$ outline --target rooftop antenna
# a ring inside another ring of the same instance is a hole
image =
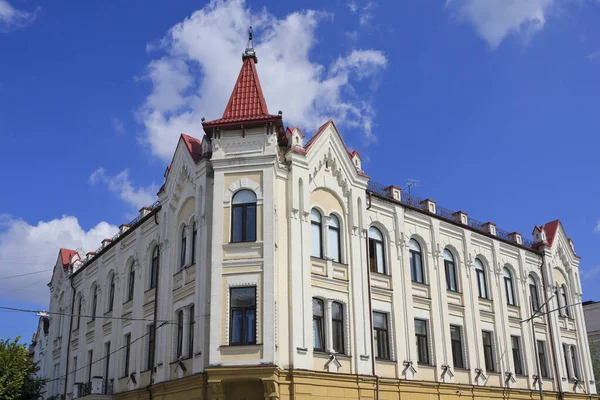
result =
[[[419,185],[419,181],[415,179],[409,179],[406,186],[403,190],[403,191],[406,190],[408,191],[409,198],[411,195],[411,187],[418,187]]]
[[[257,59],[253,45],[253,32],[252,21],[252,17],[251,15],[250,27],[249,25],[248,35],[248,39],[246,48],[244,53],[243,58],[250,57],[254,58],[255,62],[256,63],[257,63]]]

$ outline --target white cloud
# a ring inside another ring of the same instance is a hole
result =
[[[580,277],[582,282],[585,282],[594,280],[600,278],[600,265],[595,265],[595,266],[588,268],[580,268]]]
[[[347,4],[347,5],[351,12],[353,13],[357,13],[358,9],[358,6],[355,1],[352,1]]]
[[[373,10],[376,6],[376,3],[369,1],[362,9],[359,20],[360,25],[365,25],[371,22],[374,16],[373,14]]]
[[[600,219],[598,219],[596,225],[594,229],[595,234],[596,233],[600,232]]]
[[[26,26],[32,23],[40,12],[39,8],[34,11],[33,13],[16,9],[6,0],[0,0],[0,32],[6,32],[13,28],[17,28]]]
[[[116,233],[118,228],[102,221],[86,232],[80,225],[78,219],[72,216],[63,216],[58,219],[39,222],[35,225],[31,225],[24,221],[5,214],[0,216],[0,272],[0,277],[8,276],[46,270],[42,273],[7,279],[0,280],[0,298],[9,298],[25,301],[47,307],[49,300],[49,293],[47,285],[52,276],[52,269],[57,259],[60,248],[81,249],[85,251],[92,251],[99,247],[103,239],[112,237]]]
[[[600,50],[599,50],[588,54],[587,57],[590,60],[595,60],[599,58],[600,58]]]
[[[510,34],[517,34],[526,42],[537,32],[543,29],[548,15],[557,0],[446,0],[446,5],[456,12],[458,18],[472,24],[480,36],[494,49]]]
[[[150,187],[134,187],[129,176],[129,170],[126,169],[113,176],[109,176],[103,168],[98,168],[89,176],[89,182],[92,186],[98,183],[102,183],[107,186],[108,190],[118,195],[122,200],[138,209],[144,206],[149,206],[156,201],[156,194],[158,187],[154,184],[150,185]]]
[[[113,128],[118,135],[121,135],[125,133],[125,129],[124,124],[119,118],[115,117],[114,116],[111,120],[111,124]]]
[[[153,154],[165,160],[170,160],[180,133],[187,133],[197,137],[202,137],[201,118],[211,119],[221,117],[241,66],[241,56],[246,44],[248,21],[253,20],[255,29],[255,46],[259,61],[257,67],[270,113],[283,110],[285,123],[292,125],[299,125],[309,132],[315,129],[329,118],[335,119],[338,125],[360,127],[366,140],[375,140],[372,130],[374,111],[364,95],[355,93],[351,83],[354,78],[363,79],[380,71],[385,65],[385,54],[371,49],[363,51],[372,55],[371,59],[363,58],[364,71],[357,70],[351,59],[362,52],[341,56],[332,67],[311,61],[309,54],[316,45],[316,31],[321,21],[333,19],[331,15],[311,10],[294,12],[280,19],[264,11],[252,15],[242,0],[213,0],[206,6],[170,29],[159,45],[149,45],[151,51],[159,49],[162,53],[148,65],[145,77],[152,85],[152,90],[137,115],[145,130],[140,139],[149,146]],[[347,59],[344,65],[338,63]]]

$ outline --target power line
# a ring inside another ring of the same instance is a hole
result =
[[[89,367],[94,364],[99,362],[120,351],[128,347],[128,345],[125,345],[98,359],[94,361],[72,371],[58,378],[55,378],[47,381],[47,383],[67,378],[70,375],[76,373],[76,372]],[[152,331],[148,331],[147,333],[137,338],[129,343],[129,346],[134,343],[140,340],[149,335]],[[167,324],[167,322],[164,322],[153,330],[156,332],[160,328]]]
[[[8,290],[1,293],[0,292],[0,296],[3,296],[7,294],[8,293],[10,293],[27,288],[40,283],[46,280],[46,278],[42,278],[42,279],[37,280],[26,285]]]
[[[3,280],[15,278],[25,276],[37,274],[41,273],[46,272],[52,271],[52,269],[48,269],[44,270],[41,270],[27,273],[9,276],[0,277],[0,280]]]

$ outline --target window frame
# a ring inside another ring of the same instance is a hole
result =
[[[256,332],[257,322],[257,286],[238,286],[238,287],[229,287],[230,302],[229,307],[230,308],[229,313],[230,322],[229,327],[229,345],[234,346],[249,345],[253,345],[257,344],[257,336]],[[232,306],[233,291],[241,289],[250,289],[250,288],[254,289],[254,306]],[[239,342],[233,342],[234,324],[233,314],[238,311],[242,312],[241,336],[242,340]],[[250,311],[254,311],[253,327],[254,337],[252,341],[246,340],[246,313]]]
[[[387,267],[385,247],[385,239],[381,229],[375,226],[371,226],[368,231],[369,255],[369,267],[371,272],[382,274],[388,274]],[[380,271],[380,266],[378,260],[378,256],[377,252],[378,246],[380,246],[381,254],[382,266]],[[381,239],[375,237],[371,234],[371,230],[373,230],[381,236]]]
[[[81,319],[83,304],[83,297],[82,293],[79,294],[78,307],[77,321],[76,325],[75,330],[79,329],[81,324]]]
[[[463,347],[462,326],[458,325],[452,325],[451,323],[450,328],[451,348],[453,360],[453,364],[454,368],[465,369],[465,363],[463,351]],[[453,327],[458,335],[458,339],[453,338]]]
[[[511,343],[511,352],[513,359],[513,364],[515,372],[515,375],[525,375],[525,371],[523,367],[523,363],[521,351],[521,337],[516,335],[510,335]],[[514,347],[516,342],[516,348]]]
[[[115,287],[115,273],[112,273],[110,280],[108,306],[107,312],[112,312],[114,307]]]
[[[517,306],[514,287],[514,280],[512,271],[507,267],[503,267],[503,275],[506,299],[506,304],[512,306]]]
[[[154,345],[156,338],[156,331],[154,323],[152,323],[147,326],[148,341],[147,342],[147,357],[146,364],[147,370],[151,370],[154,368],[155,354],[155,345]]]
[[[127,301],[129,301],[133,300],[134,296],[135,284],[135,270],[134,266],[136,261],[132,261],[130,265],[128,277],[128,286]]]
[[[328,238],[328,258],[332,261],[338,263],[343,263],[342,250],[341,236],[342,228],[341,230],[342,225],[341,220],[337,215],[332,213],[329,217],[329,220],[327,228]],[[333,244],[337,246],[338,260],[334,259],[331,254],[331,245],[332,247],[331,239],[331,235],[332,231],[336,236],[336,243]],[[331,223],[333,220],[337,221],[337,227],[332,225]]]
[[[344,306],[341,302],[334,301],[332,304],[331,320],[332,330],[332,349],[339,354],[345,354],[345,341],[344,318]],[[334,307],[339,307],[339,312],[340,318],[335,318],[336,312],[334,311]],[[335,329],[337,325],[338,329]]]
[[[459,288],[458,284],[459,280],[457,274],[458,272],[456,266],[455,258],[453,253],[449,249],[444,249],[443,255],[444,257],[444,264],[446,280],[446,284],[447,290],[457,293],[459,292]],[[452,260],[445,258],[447,253]],[[454,287],[453,289],[451,283],[453,283]]]
[[[414,319],[415,329],[415,336],[417,348],[417,356],[419,365],[430,365],[431,359],[429,351],[429,342],[428,321],[424,319],[416,318]],[[423,327],[425,333],[417,333],[417,323],[422,323]],[[422,357],[426,358],[423,361]]]
[[[159,246],[160,245],[156,244],[153,249],[152,254],[151,261],[149,289],[157,288],[156,287],[158,283],[158,278],[160,262],[160,251]]]
[[[194,220],[192,224],[192,237],[191,258],[191,265],[195,265],[196,260],[197,236],[198,231],[197,226],[197,222]]]
[[[422,247],[416,239],[412,238],[409,241],[409,257],[410,263],[411,281],[415,283],[427,284],[427,280],[425,274],[425,269],[423,263],[422,251]],[[411,243],[416,243],[418,250],[411,249],[410,246]],[[419,264],[418,268],[415,264],[416,262],[416,257],[418,256]],[[421,279],[419,280],[417,272],[420,272]]]
[[[571,317],[569,301],[568,302],[568,297],[567,288],[565,284],[561,284],[559,290],[559,303],[560,303],[560,299],[562,299],[562,307],[565,307],[560,310],[560,315],[566,317]],[[560,308],[560,304],[559,305]]]
[[[536,338],[537,352],[538,360],[541,372],[541,378],[550,378],[549,371],[547,360],[548,361],[547,357],[548,357],[546,350],[546,342],[542,340],[537,340]]]
[[[323,249],[323,215],[318,209],[313,207],[311,210],[311,257],[314,257],[322,259],[324,258]],[[315,242],[313,241],[318,240],[319,246],[319,255],[313,254],[313,249]],[[313,212],[317,213],[319,217],[319,221],[315,221],[312,216],[317,216]],[[313,235],[314,232],[318,232],[318,238],[314,238]],[[314,228],[315,227],[319,230],[315,230]]]
[[[488,331],[482,330],[482,341],[484,356],[484,361],[487,372],[496,372],[496,369],[494,353],[494,339],[492,331]],[[484,343],[486,342],[485,338],[486,334],[489,335],[489,344]],[[489,357],[489,365],[488,362],[488,355]]]
[[[189,308],[189,312],[190,316],[189,315],[188,337],[188,357],[193,357],[194,353],[194,344],[195,322],[195,307],[193,303]]]
[[[187,250],[187,225],[184,224],[181,230],[180,241],[180,255],[179,270],[183,270],[186,266]]]
[[[105,382],[108,382],[109,378],[108,378],[110,370],[111,343],[112,342],[108,341],[105,344],[105,353],[104,374],[104,378]]]
[[[377,311],[373,311],[372,314],[373,321],[375,320],[375,314],[382,315],[385,322],[385,328],[376,327],[374,322],[373,323],[373,329],[374,331],[373,336],[376,341],[376,345],[374,346],[376,354],[372,355],[377,359],[382,360],[391,360],[391,356],[389,326],[389,314],[385,312]],[[384,353],[384,355],[380,354]]]
[[[528,277],[528,282],[530,298],[530,304],[532,313],[536,313],[540,310],[541,306],[538,287],[538,283],[534,276],[531,273]]]
[[[125,351],[124,358],[125,356],[124,365],[124,372],[123,377],[125,377],[129,376],[130,359],[131,347],[131,333],[126,333],[128,334],[125,334]]]
[[[480,299],[486,299],[490,301],[488,284],[487,279],[486,268],[483,262],[479,258],[475,258],[475,268],[478,290],[478,295]],[[481,284],[483,283],[483,289]]]
[[[574,379],[581,380],[580,375],[580,370],[578,362],[578,357],[577,348],[576,346],[571,344],[570,347],[570,351],[572,374],[573,374],[572,378]]]
[[[313,297],[312,300],[313,330],[313,351],[318,352],[326,352],[326,338],[325,331],[326,327],[325,318],[325,303],[321,298]],[[316,315],[314,311],[315,303],[318,304],[322,312],[322,315]],[[323,347],[317,347],[314,339],[317,335]]]
[[[93,291],[92,303],[91,318],[90,322],[95,321],[96,317],[97,310],[98,294],[98,285],[95,285]]]
[[[183,309],[180,309],[177,313],[176,337],[176,351],[175,356],[176,360],[181,359],[183,355],[183,347],[184,325],[184,316]]]
[[[231,231],[230,243],[238,243],[257,242],[257,232],[258,210],[257,197],[255,192],[249,189],[241,189],[232,196],[231,207]],[[241,240],[235,240],[235,226],[236,220],[235,215],[238,208],[242,210],[241,233]],[[248,238],[247,226],[248,222],[248,209],[254,207],[254,225],[253,238]],[[239,203],[235,203],[235,199],[241,192],[246,192],[251,193],[254,197],[254,202]]]

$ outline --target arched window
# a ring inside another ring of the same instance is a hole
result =
[[[384,252],[384,243],[383,236],[380,230],[375,227],[371,227],[369,230],[369,259],[370,271],[373,272],[384,274],[386,273],[386,266]]]
[[[340,354],[345,354],[344,337],[344,324],[343,305],[338,302],[332,302],[332,330],[333,350]]]
[[[184,317],[183,310],[179,310],[177,314],[177,331],[176,358],[178,359],[182,356],[183,348],[183,331]]]
[[[234,196],[232,202],[232,233],[231,238],[232,242],[247,242],[256,241],[256,196],[254,192],[249,190],[239,190]]]
[[[313,208],[311,211],[311,256],[321,258],[323,258],[322,245],[322,217],[321,213],[317,210]]]
[[[194,265],[195,264],[197,240],[197,224],[195,220],[193,223],[192,242],[192,250],[191,248],[192,253],[191,255],[192,261],[192,265]]]
[[[562,284],[560,287],[559,302],[559,306],[562,307],[561,310],[561,315],[570,317],[570,312],[568,299],[567,292],[567,288],[565,284]]]
[[[453,254],[446,248],[443,253],[446,278],[447,286],[447,290],[458,292],[457,275],[456,267]]]
[[[93,293],[92,305],[91,316],[91,321],[94,321],[96,316],[97,307],[98,293],[98,287],[96,286],[94,286]]]
[[[128,288],[128,292],[127,301],[129,301],[133,300],[135,284],[135,270],[134,266],[135,262],[133,261],[132,261],[129,269]]]
[[[157,284],[158,279],[159,259],[159,246],[157,245],[153,248],[152,256],[150,274],[150,289],[155,288]]]
[[[475,267],[477,280],[479,297],[485,299],[489,299],[489,296],[487,284],[487,280],[484,266],[482,262],[477,258],[475,260]]]
[[[113,309],[114,304],[115,286],[115,275],[114,272],[111,276],[110,281],[109,291],[108,306],[108,312],[112,311]]]
[[[186,260],[187,238],[187,226],[184,225],[182,229],[180,243],[180,263],[179,268],[182,269],[185,267]]]
[[[540,305],[537,284],[535,278],[531,275],[529,275],[528,280],[530,291],[531,305],[533,312],[535,312],[539,311],[540,307]]]
[[[515,296],[513,283],[513,279],[511,271],[506,267],[503,269],[504,281],[505,291],[507,304],[512,306],[516,305],[515,300]]]
[[[314,346],[314,350],[319,351],[325,351],[325,338],[324,334],[325,330],[324,321],[324,305],[322,300],[317,298],[313,298],[312,306],[313,308],[313,328]]]
[[[411,281],[419,283],[425,283],[423,264],[422,259],[421,248],[417,241],[412,238],[409,242],[410,263],[411,273]]]
[[[337,262],[341,262],[341,249],[340,226],[340,220],[336,215],[332,214],[330,216],[328,229],[329,235],[328,237],[329,253],[328,255],[331,260]]]

